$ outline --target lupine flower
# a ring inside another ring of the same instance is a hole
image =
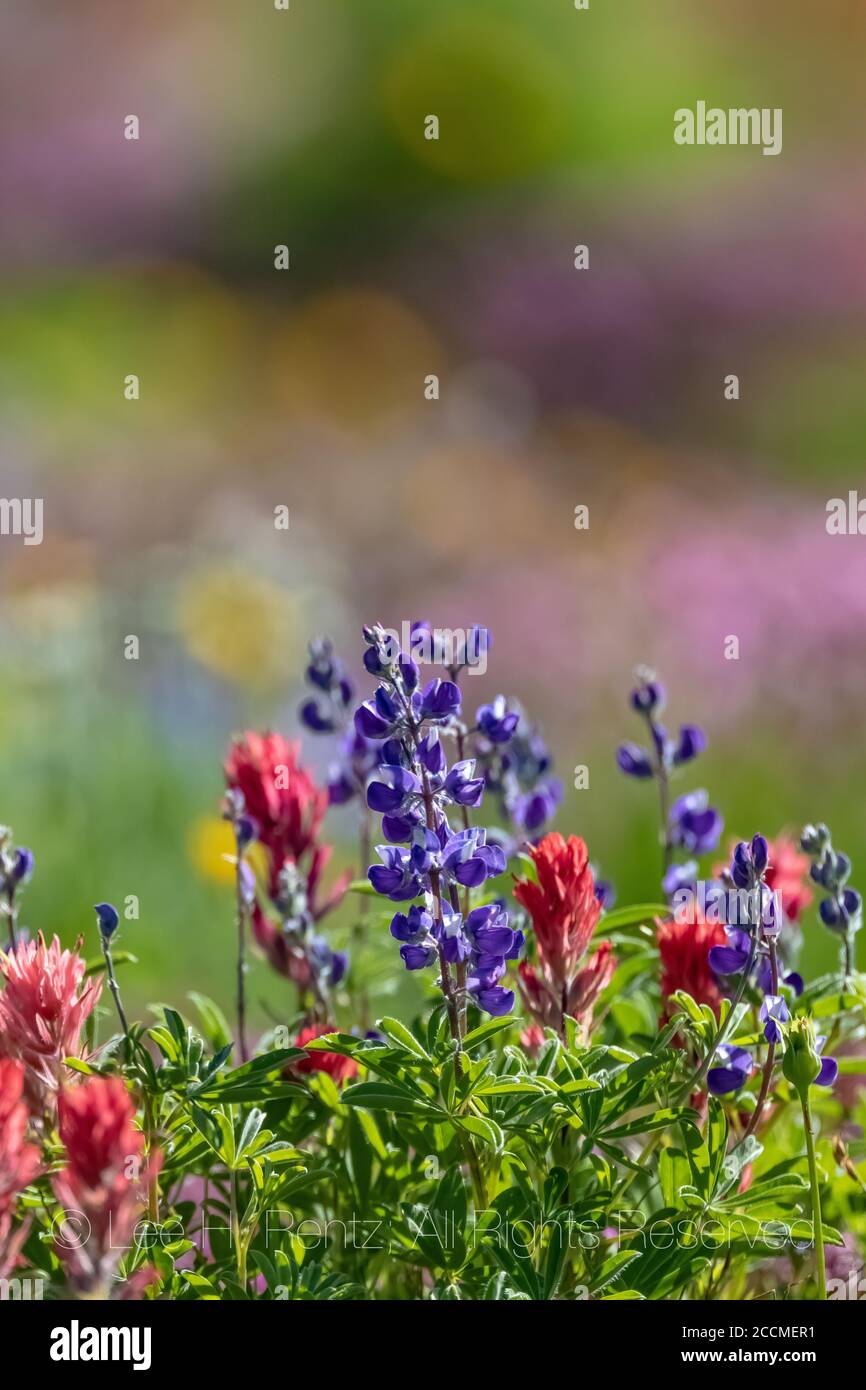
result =
[[[328,776],[328,792],[330,805],[342,805],[364,794],[368,779],[382,759],[379,745],[360,734],[352,725],[351,711],[354,689],[341,660],[335,655],[329,638],[319,638],[310,643],[310,660],[306,670],[306,679],[315,693],[301,705],[300,719],[313,734],[339,734],[338,757],[331,765]]]
[[[603,911],[609,911],[615,904],[618,897],[613,883],[599,878],[593,866],[590,866],[593,874],[595,895]]]
[[[135,1106],[121,1077],[91,1077],[74,1088],[61,1091],[58,1108],[60,1136],[67,1155],[66,1166],[51,1179],[55,1195],[64,1211],[74,1215],[74,1224],[56,1226],[56,1250],[67,1267],[72,1287],[79,1293],[106,1297],[110,1281],[133,1235],[141,1211],[143,1183],[158,1171],[161,1156],[155,1152],[144,1162],[144,1137],[135,1125]]]
[[[663,711],[665,701],[664,688],[647,672],[639,670],[637,687],[631,692],[630,701],[632,708],[645,718],[652,747],[649,752],[633,742],[622,743],[617,751],[617,764],[627,775],[643,778],[655,776],[660,771],[669,772],[674,768],[691,761],[707,747],[707,740],[702,730],[693,725],[682,725],[677,738],[671,738],[655,716]]]
[[[733,975],[741,973],[746,967],[751,951],[751,938],[749,932],[741,928],[725,928],[726,944],[713,945],[708,954],[709,965],[718,975]]]
[[[585,842],[572,835],[567,842],[555,831],[545,836],[530,852],[539,881],[517,880],[513,893],[532,919],[538,955],[538,969],[523,962],[519,974],[522,995],[528,1009],[540,1024],[553,1026],[562,1034],[564,1014],[575,1018],[586,1036],[590,1030],[595,1002],[614,974],[616,964],[609,942],[603,942],[582,968],[580,963],[585,955],[602,911],[596,895]]]
[[[669,825],[670,843],[675,847],[681,847],[689,853],[700,855],[717,848],[723,827],[723,821],[718,811],[710,806],[707,792],[701,788],[676,799],[670,808]]]
[[[758,963],[756,974],[756,978],[759,989],[764,993],[772,992],[772,971],[767,957],[762,957]],[[795,998],[802,994],[805,986],[802,975],[796,971],[790,971],[781,975],[781,983],[791,989]]]
[[[482,736],[492,744],[499,745],[509,742],[517,729],[520,719],[519,711],[509,710],[504,696],[500,695],[491,703],[480,707],[476,714],[477,727]]]
[[[503,696],[498,696],[492,705],[481,706],[477,712],[475,752],[478,765],[483,773],[486,790],[497,798],[503,816],[517,833],[508,844],[509,851],[516,848],[528,836],[537,836],[556,811],[562,800],[563,790],[559,780],[551,776],[552,757],[540,733],[517,702],[507,704]]]
[[[16,896],[19,890],[32,876],[34,864],[34,856],[28,848],[14,846],[13,833],[9,827],[0,826],[0,917],[5,917],[8,925],[8,937],[10,946],[14,947],[18,941],[17,930],[17,907]]]
[[[819,910],[824,925],[845,938],[845,974],[850,974],[853,967],[853,937],[863,924],[862,897],[860,893],[847,885],[851,870],[851,862],[848,856],[833,849],[830,832],[826,825],[805,826],[801,841],[802,848],[812,859],[810,877],[828,895],[822,899]]]
[[[779,1044],[784,1034],[781,1025],[789,1021],[790,1015],[785,999],[780,995],[766,994],[759,1010],[759,1020],[764,1026],[763,1031],[765,1039],[770,1043]]]
[[[300,717],[307,728],[316,733],[333,733],[343,726],[355,692],[343,664],[335,655],[330,640],[325,637],[311,641],[309,651],[310,659],[306,671],[306,679],[316,693],[301,706]]]
[[[714,949],[723,949],[722,944],[725,940],[725,931],[722,925],[701,920],[694,923],[679,919],[676,913],[658,924],[657,937],[661,966],[660,985],[665,1017],[668,1013],[668,1000],[678,990],[686,991],[698,1004],[708,1004],[717,1014],[721,1001],[721,991],[709,958]]]
[[[98,1000],[101,990],[101,979],[92,979],[84,983],[85,962],[77,953],[62,949],[57,936],[48,948],[40,934],[37,941],[20,944],[14,952],[0,955],[0,972],[5,978],[5,987],[0,995],[0,1055],[18,1058],[25,1066],[25,1093],[34,1116],[41,1116],[51,1108],[64,1075],[63,1058],[84,1055],[81,1033],[84,1024]]]
[[[686,889],[692,889],[696,887],[699,869],[697,861],[689,860],[681,864],[673,863],[668,869],[662,880],[662,887],[665,894],[669,899]]]
[[[616,753],[617,766],[629,777],[657,781],[663,813],[662,837],[663,849],[663,890],[670,896],[693,880],[693,872],[696,868],[692,861],[678,869],[671,861],[674,853],[680,849],[691,856],[703,854],[717,846],[723,827],[723,821],[717,810],[709,805],[708,794],[703,789],[688,793],[676,799],[664,816],[668,803],[670,778],[676,769],[693,761],[707,746],[706,735],[695,725],[681,725],[678,736],[672,737],[658,719],[667,699],[664,688],[651,672],[639,667],[636,687],[631,691],[630,706],[645,720],[649,748],[629,741],[620,745]]]
[[[751,1055],[747,1050],[731,1044],[721,1044],[716,1051],[717,1064],[709,1069],[707,1076],[708,1089],[714,1094],[721,1096],[741,1089],[750,1076],[754,1068],[754,1063]]]
[[[24,1068],[20,1061],[9,1058],[0,1059],[0,1279],[8,1278],[17,1261],[20,1248],[27,1234],[28,1227],[26,1223],[13,1230],[13,1215],[19,1195],[35,1178],[40,1166],[39,1149],[26,1141],[28,1117],[27,1107],[23,1100]]]
[[[225,764],[226,785],[242,794],[245,813],[254,819],[258,828],[258,837],[269,856],[271,897],[275,896],[280,872],[287,859],[297,864],[316,851],[318,835],[328,803],[328,792],[318,787],[310,776],[298,763],[298,746],[277,734],[248,731],[232,745]]]
[[[416,970],[432,965],[440,956],[449,965],[461,965],[466,973],[466,990],[482,1010],[495,1016],[511,1012],[514,1000],[513,992],[498,984],[507,969],[507,962],[516,959],[523,945],[523,935],[508,926],[507,914],[501,904],[493,903],[471,910],[464,921],[463,915],[443,903],[441,921],[434,916],[432,895],[428,895],[425,907],[414,905],[407,914],[396,913],[390,925],[391,935],[401,943],[400,954],[407,969]]]
[[[426,906],[395,914],[390,927],[406,969],[415,971],[440,962],[442,986],[450,996],[450,966],[457,966],[459,987],[483,1010],[494,1015],[511,1011],[514,994],[499,983],[509,959],[516,959],[523,937],[508,927],[506,911],[495,904],[464,915],[456,909],[459,898],[505,870],[506,862],[501,846],[488,842],[485,828],[469,826],[467,810],[480,804],[485,780],[475,775],[476,760],[462,757],[449,771],[438,731],[449,727],[461,740],[465,731],[456,723],[461,707],[461,691],[454,681],[434,679],[421,689],[417,665],[405,653],[389,651],[380,628],[368,628],[364,636],[375,657],[366,663],[381,679],[374,697],[360,706],[355,715],[356,730],[365,737],[383,739],[382,763],[379,774],[367,787],[368,806],[382,815],[382,830],[390,842],[375,849],[381,863],[369,867],[368,878],[376,892],[399,904],[424,896]],[[462,809],[465,827],[454,832],[448,820],[449,807],[456,805]]]
[[[315,1049],[306,1048],[306,1044],[319,1037],[335,1031],[332,1025],[312,1024],[302,1029],[296,1038],[294,1045],[306,1049],[307,1056],[303,1059],[293,1063],[289,1071],[301,1074],[309,1074],[320,1071],[325,1072],[340,1086],[357,1074],[358,1066],[354,1059],[341,1054]]]

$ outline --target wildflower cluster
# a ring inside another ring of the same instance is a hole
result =
[[[671,740],[657,720],[665,697],[655,679],[643,674],[631,702],[647,723],[650,749],[620,749],[620,767],[660,785],[669,900],[612,909],[583,837],[545,828],[558,800],[544,791],[550,756],[516,704],[497,696],[465,719],[460,666],[430,639],[402,651],[377,626],[365,629],[364,667],[377,686],[362,703],[328,642],[312,645],[301,721],[310,732],[339,740],[340,761],[328,788],[316,784],[293,741],[252,730],[233,741],[226,758],[224,815],[233,841],[236,1018],[229,1024],[218,1004],[193,993],[191,1018],[164,1004],[148,1026],[129,1015],[122,994],[121,914],[110,901],[96,903],[94,958],[16,930],[17,892],[34,866],[6,832],[0,851],[10,942],[0,962],[0,1280],[30,1272],[68,1299],[434,1298],[564,1299],[758,1297],[778,1271],[765,1253],[764,1220],[791,1265],[790,1296],[826,1298],[837,1249],[855,1258],[866,1233],[859,1209],[862,1093],[845,1052],[866,1038],[865,991],[852,956],[862,905],[825,826],[805,828],[801,849],[784,834],[739,841],[706,880],[674,856],[714,849],[722,818],[704,805],[668,803],[668,778],[704,745],[693,726]],[[822,891],[821,920],[844,939],[842,971],[806,982],[795,967],[814,886]],[[357,804],[363,877],[333,876],[325,815],[348,800]],[[248,934],[253,950],[295,988],[267,1030],[247,999]],[[358,1218],[391,1225],[395,1248],[372,1256],[348,1238],[306,1250],[296,1233],[319,1221],[348,1233]],[[714,1236],[700,1257],[668,1231],[709,1212]],[[503,1237],[491,1212],[513,1229],[541,1226],[536,1249]],[[369,1015],[373,1002],[413,999],[403,1017]],[[428,1212],[447,1217],[448,1243],[426,1234]],[[509,823],[495,834],[479,821],[492,801]],[[372,818],[382,824],[376,864],[363,851]],[[422,681],[420,652],[442,657],[442,674]],[[550,1236],[578,1219],[595,1243]],[[429,1009],[423,971],[434,970],[440,996]],[[643,1239],[660,1212],[665,1239]],[[846,1070],[854,1099],[837,1083]]]

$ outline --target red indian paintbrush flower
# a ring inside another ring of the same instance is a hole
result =
[[[154,1152],[144,1162],[144,1136],[135,1126],[135,1107],[121,1077],[92,1077],[71,1089],[63,1089],[58,1102],[59,1132],[67,1154],[67,1165],[51,1179],[54,1192],[67,1218],[55,1221],[55,1241],[61,1258],[65,1263],[73,1286],[77,1291],[107,1296],[109,1282],[128,1247],[141,1211],[143,1183],[159,1169],[160,1155]]]
[[[5,979],[5,987],[0,995],[0,1055],[19,1059],[25,1066],[25,1094],[33,1116],[41,1117],[53,1104],[64,1074],[63,1059],[68,1056],[82,1056],[81,1030],[101,993],[101,980],[84,982],[85,962],[75,951],[62,950],[57,936],[48,947],[40,934],[36,942],[22,943],[13,951],[0,954],[0,973]]]
[[[307,1057],[291,1065],[291,1071],[303,1074],[308,1074],[314,1071],[323,1071],[328,1073],[337,1085],[341,1085],[355,1075],[358,1069],[357,1064],[354,1060],[341,1054],[311,1049],[307,1049]],[[302,1047],[314,1039],[334,1031],[334,1026],[312,1024],[302,1029],[295,1040],[295,1046]]]
[[[270,879],[269,890],[272,897],[276,895],[280,872],[286,860],[299,864],[308,852],[316,850],[316,841],[329,801],[328,789],[318,787],[308,773],[298,763],[299,745],[277,734],[248,731],[233,743],[225,763],[225,773],[228,787],[243,794],[245,812],[256,821],[257,835],[269,855]]]
[[[727,940],[723,925],[702,920],[694,922],[685,918],[678,920],[676,915],[658,924],[657,937],[661,963],[661,991],[665,1018],[669,1013],[668,1000],[678,990],[684,990],[699,1004],[708,1004],[717,1013],[722,997],[717,977],[708,964],[708,954],[711,947],[725,945]]]
[[[572,835],[567,841],[557,832],[551,832],[530,850],[539,881],[519,880],[513,893],[532,919],[538,955],[538,969],[523,962],[519,970],[520,986],[525,1005],[540,1024],[554,1027],[562,1034],[564,1015],[574,1016],[586,1036],[590,1030],[595,1002],[614,974],[616,961],[606,940],[581,968],[580,962],[585,955],[601,913],[584,840]]]
[[[24,1083],[24,1067],[19,1061],[9,1058],[0,1060],[0,1278],[7,1278],[17,1261],[19,1251],[27,1234],[27,1222],[14,1231],[12,1225],[15,1206],[22,1190],[35,1178],[40,1165],[39,1152],[36,1146],[26,1141],[28,1117],[27,1107],[22,1098]]]

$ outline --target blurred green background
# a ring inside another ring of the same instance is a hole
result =
[[[0,234],[1,495],[44,498],[44,543],[0,536],[0,815],[37,857],[22,916],[29,928],[93,939],[91,903],[138,895],[142,914],[122,942],[141,959],[123,982],[132,1008],[198,988],[229,1005],[234,935],[218,813],[222,756],[232,731],[260,725],[295,732],[306,638],[327,630],[357,672],[362,621],[490,625],[495,643],[487,676],[467,680],[470,705],[501,691],[521,697],[547,733],[567,789],[577,763],[590,766],[590,789],[569,792],[557,825],[581,833],[623,902],[657,896],[654,795],[615,773],[615,743],[636,733],[626,699],[635,662],[654,663],[671,687],[671,719],[703,724],[711,747],[680,790],[706,785],[734,837],[827,819],[838,845],[866,864],[863,818],[866,539],[826,535],[826,500],[863,485],[866,241],[862,148],[863,5],[852,0],[699,6],[682,0],[593,0],[585,13],[560,0],[295,0],[281,13],[267,0],[162,0],[120,8],[104,0],[48,8],[7,0],[1,22],[0,164],[7,205]],[[784,152],[674,146],[673,111],[697,103],[783,108]],[[261,1019],[285,1011],[280,982],[258,963],[250,987]],[[834,956],[812,910],[805,925],[806,972]],[[353,863],[354,823],[349,811],[329,821],[340,863]],[[325,776],[327,741],[306,739],[305,758]],[[387,940],[376,972],[385,990],[398,967]],[[727,373],[740,375],[740,401],[723,399]],[[274,270],[274,246],[289,245],[291,269]],[[140,375],[140,400],[123,398],[126,374]],[[440,375],[440,400],[424,400],[427,374]],[[140,140],[123,140],[126,115],[139,116]],[[575,245],[589,245],[590,269],[574,270]],[[424,140],[426,115],[439,116],[440,140]],[[576,505],[590,507],[590,529],[574,530]],[[740,660],[724,660],[724,639],[739,636]],[[126,635],[140,637],[139,660],[124,659]],[[278,505],[292,512],[287,533],[272,523]]]

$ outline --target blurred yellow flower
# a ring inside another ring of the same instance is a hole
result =
[[[304,651],[296,602],[288,591],[272,581],[237,568],[220,566],[197,572],[186,580],[178,599],[177,620],[179,633],[194,657],[212,672],[243,687],[262,691],[280,685],[296,673],[303,661]]]
[[[233,884],[235,876],[235,865],[232,861],[235,855],[235,845],[233,832],[229,821],[213,816],[199,818],[191,826],[187,836],[187,849],[190,860],[195,868],[202,876],[223,884]],[[245,859],[259,876],[263,875],[266,869],[264,852],[259,844],[254,844],[246,852]]]

